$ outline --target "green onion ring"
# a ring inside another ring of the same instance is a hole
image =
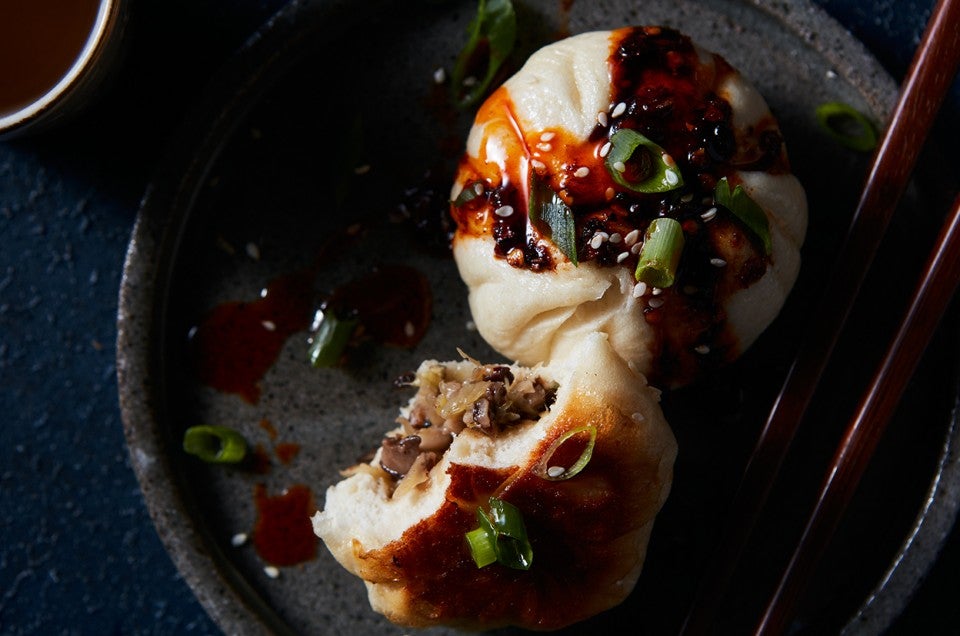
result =
[[[870,152],[876,147],[878,140],[877,130],[873,123],[862,113],[851,106],[842,102],[828,102],[817,106],[816,111],[816,116],[821,126],[836,140],[843,145],[854,150],[862,152]],[[851,123],[858,130],[854,133],[847,129]]]
[[[635,272],[635,278],[652,286],[664,289],[673,285],[685,241],[682,225],[677,220],[667,217],[661,217],[653,220],[647,229]]]
[[[568,431],[554,441],[534,468],[532,472],[540,478],[550,481],[561,481],[572,478],[582,471],[591,460],[596,441],[597,429],[594,425],[586,425]],[[555,475],[550,475],[549,461],[557,450],[568,440],[577,435],[585,432],[589,433],[590,438],[580,456],[569,468],[565,468],[562,473]]]
[[[611,147],[605,159],[605,165],[608,172],[616,183],[633,191],[644,193],[659,193],[671,191],[683,186],[683,177],[674,159],[660,146],[635,130],[620,128],[610,138]],[[637,150],[648,153],[651,163],[651,170],[639,181],[629,181],[626,176],[626,171]]]
[[[197,425],[189,428],[185,431],[183,439],[183,450],[209,463],[239,463],[245,458],[247,450],[247,443],[241,434],[234,430],[225,426],[209,425]]]

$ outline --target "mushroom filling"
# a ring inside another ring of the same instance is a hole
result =
[[[427,472],[449,447],[455,437],[466,428],[474,429],[492,437],[517,424],[538,420],[554,401],[558,385],[526,369],[515,371],[504,365],[482,365],[472,360],[472,370],[438,364],[422,367],[411,379],[410,375],[398,379],[397,385],[417,387],[417,394],[397,421],[402,431],[384,438],[381,445],[380,467],[397,481],[411,472]]]

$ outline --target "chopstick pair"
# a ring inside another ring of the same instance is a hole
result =
[[[932,14],[871,167],[838,262],[821,301],[821,320],[813,321],[767,419],[729,509],[721,535],[681,631],[686,635],[707,633],[713,622],[727,587],[772,488],[791,443],[808,408],[879,245],[960,62],[960,0],[939,0]],[[829,540],[911,374],[897,364],[915,366],[956,286],[960,248],[958,220],[960,201],[959,196],[937,242],[906,316],[839,448],[800,542],[755,631],[760,634],[781,633],[789,621],[817,559]]]

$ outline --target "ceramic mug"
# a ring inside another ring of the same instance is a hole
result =
[[[126,0],[4,0],[0,5],[0,139],[7,139],[43,130],[79,112],[90,100],[116,65],[127,20]]]

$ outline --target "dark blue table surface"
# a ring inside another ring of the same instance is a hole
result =
[[[140,198],[168,138],[188,112],[192,97],[257,27],[283,4],[283,0],[171,0],[134,4],[126,59],[115,82],[78,121],[42,135],[0,144],[0,532],[0,634],[54,634],[215,633],[219,632],[178,574],[155,533],[128,459],[118,408],[114,356],[116,298],[124,255]],[[933,4],[932,0],[818,0],[820,4],[864,42],[896,79],[902,78]],[[897,633],[955,633],[960,627],[960,606],[954,594],[960,587],[960,540],[954,535],[925,584],[893,630]],[[955,89],[951,113],[958,112]]]

